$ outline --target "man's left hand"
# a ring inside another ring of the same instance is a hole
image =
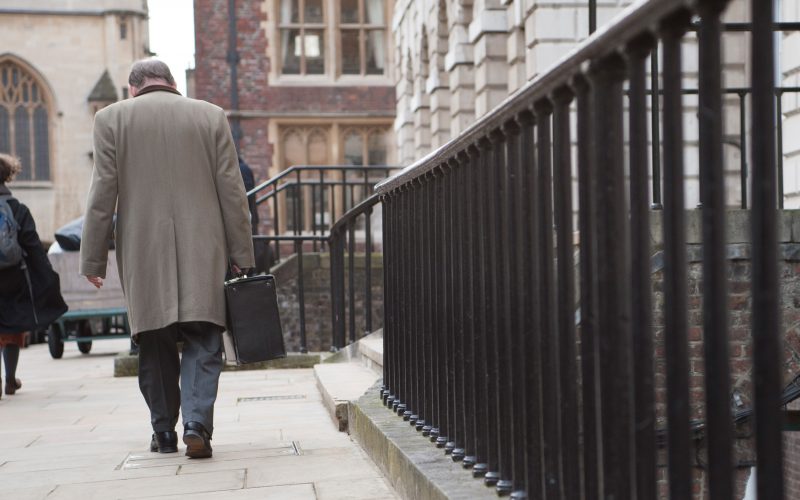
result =
[[[100,289],[103,285],[103,278],[96,276],[86,276],[86,279],[93,285],[98,289]]]

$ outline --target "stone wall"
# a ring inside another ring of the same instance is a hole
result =
[[[303,261],[304,298],[306,315],[306,334],[308,350],[312,352],[328,351],[331,347],[332,333],[330,274],[330,265],[329,254],[304,254]],[[276,278],[280,315],[287,352],[300,352],[300,318],[298,288],[298,256],[293,255],[274,267],[272,271]],[[357,254],[354,259],[355,309],[356,339],[366,334],[365,301],[365,254]],[[383,327],[383,266],[381,254],[373,254],[372,263],[372,326],[375,331]],[[346,334],[349,339],[349,283],[347,258],[345,258],[345,291],[347,308],[346,313]]]

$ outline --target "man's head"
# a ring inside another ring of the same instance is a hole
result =
[[[136,61],[132,66],[128,82],[131,96],[135,97],[144,88],[151,85],[165,85],[176,89],[176,84],[169,68],[165,63],[157,59],[151,58]]]
[[[11,181],[21,170],[21,164],[18,158],[5,154],[0,153],[0,184],[4,184]]]

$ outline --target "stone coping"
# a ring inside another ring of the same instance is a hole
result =
[[[384,406],[379,398],[379,388],[377,384],[349,407],[349,429],[352,436],[378,466],[400,496],[408,500],[483,499],[497,499],[495,489],[484,486],[482,480],[474,479],[468,470],[464,470],[460,463],[453,462],[451,458],[399,417]]]

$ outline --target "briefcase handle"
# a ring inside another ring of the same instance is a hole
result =
[[[230,279],[225,281],[234,281],[240,279],[247,278],[253,268],[245,268],[241,269],[229,260],[228,266]]]

